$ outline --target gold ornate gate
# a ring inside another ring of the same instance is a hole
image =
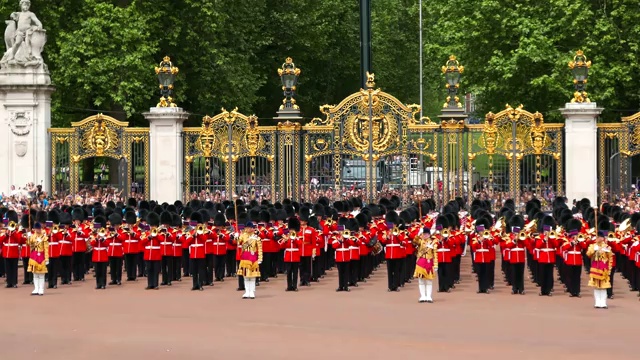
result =
[[[550,193],[561,194],[563,190],[563,165],[562,161],[563,143],[563,124],[545,124],[541,113],[532,114],[524,109],[521,105],[515,109],[507,105],[506,109],[496,114],[488,113],[483,125],[469,125],[468,148],[468,173],[480,173],[481,182],[472,186],[504,193],[504,199],[508,198],[519,199],[522,190],[537,194]],[[469,202],[474,194],[469,191]]]
[[[148,198],[149,194],[149,128],[128,128],[128,123],[120,121],[102,114],[86,117],[83,121],[72,123],[72,128],[49,128],[51,139],[52,172],[51,185],[51,193],[60,196],[77,194],[81,190],[80,178],[83,171],[80,167],[84,160],[92,158],[107,158],[118,160],[117,182],[113,182],[111,175],[108,183],[122,191],[122,196],[131,196],[133,192]],[[94,183],[91,185],[100,186],[101,184]]]
[[[258,119],[255,115],[247,116],[237,112],[237,108],[230,112],[223,109],[221,113],[213,117],[204,116],[201,128],[185,128],[183,132],[185,163],[185,200],[189,200],[193,194],[204,194],[213,201],[231,200],[234,195],[273,200],[276,190],[276,166],[275,162],[276,146],[276,127],[258,126]]]

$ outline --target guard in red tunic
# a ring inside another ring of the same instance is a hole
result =
[[[126,233],[121,228],[123,218],[117,213],[112,213],[108,218],[111,228],[109,229],[110,235],[110,239],[108,249],[109,266],[111,277],[110,285],[121,285],[124,253],[124,243],[128,237]]]
[[[205,256],[204,247],[208,236],[205,233],[206,227],[202,222],[201,214],[194,212],[191,216],[191,226],[196,227],[189,232],[183,232],[183,241],[189,244],[189,254],[191,266],[192,286],[191,291],[204,290],[205,275]]]
[[[106,285],[108,258],[108,247],[112,236],[106,227],[107,220],[102,216],[97,216],[94,220],[94,230],[90,237],[90,241],[93,248],[91,261],[94,262],[96,279],[96,289],[105,289]]]
[[[20,253],[19,247],[25,243],[25,239],[23,235],[23,231],[18,230],[18,215],[14,210],[10,210],[5,214],[8,221],[7,230],[4,234],[0,235],[0,245],[2,248],[2,257],[5,264],[7,288],[17,288],[18,278],[18,261]]]
[[[73,248],[72,264],[73,266],[73,281],[84,281],[85,274],[87,269],[85,262],[85,254],[87,251],[87,243],[91,229],[83,225],[85,218],[85,214],[83,208],[75,208],[72,212],[73,229],[69,232],[72,234]]]
[[[212,232],[214,263],[214,276],[216,281],[224,281],[227,250],[227,247],[229,243],[229,233],[225,228],[226,220],[224,214],[218,212],[214,217],[213,222],[214,228]]]
[[[60,269],[61,285],[67,285],[71,284],[71,270],[72,272],[71,264],[73,252],[73,239],[71,233],[72,218],[70,213],[66,212],[62,212],[59,216],[60,220],[60,225],[59,229],[62,236],[59,241],[60,247]]]
[[[380,240],[385,246],[384,251],[387,264],[388,291],[398,291],[401,284],[401,263],[404,257],[404,251],[403,247],[404,243],[404,239],[399,228],[395,225],[400,222],[398,214],[392,210],[385,215],[385,219],[388,227],[392,227],[385,237]]]
[[[438,270],[438,283],[439,287],[438,292],[450,292],[454,285],[453,274],[453,250],[455,247],[454,241],[450,237],[451,233],[450,233],[448,221],[445,216],[437,216],[435,224],[436,233],[431,236],[438,240],[437,246]]]
[[[225,210],[225,217],[229,227],[234,229],[230,231],[230,240],[227,244],[226,261],[226,277],[237,277],[237,266],[236,262],[237,252],[237,244],[231,241],[231,236],[232,237],[234,233],[239,233],[236,222],[235,215],[236,209],[233,204]],[[243,287],[242,291],[244,291],[244,285]]]
[[[59,228],[60,224],[59,214],[56,210],[49,211],[47,225],[51,224],[47,231],[49,236],[49,261],[47,273],[48,288],[51,289],[57,288],[58,276],[60,265],[61,244],[60,243],[64,236]]]
[[[568,237],[561,246],[563,253],[563,259],[567,277],[565,279],[567,289],[571,297],[580,297],[581,285],[581,272],[583,264],[582,257],[582,251],[587,248],[587,240],[584,235],[580,233],[582,225],[578,219],[570,219],[566,225],[566,230],[568,233]]]
[[[335,260],[338,271],[339,285],[336,290],[337,292],[344,291],[350,291],[348,287],[349,279],[349,273],[348,273],[350,257],[351,235],[350,231],[344,228],[344,226],[337,226],[337,230],[331,238],[332,242],[332,246],[335,251]]]
[[[187,222],[183,222],[180,216],[176,213],[172,213],[173,221],[173,226],[170,230],[174,240],[173,246],[172,257],[173,272],[172,281],[181,281],[182,267],[182,260],[184,244],[182,236],[182,232],[184,228],[190,224]]]
[[[525,223],[524,218],[520,215],[514,215],[509,221],[509,227],[510,231],[509,238],[504,245],[509,249],[509,261],[511,277],[510,281],[511,283],[512,289],[511,293],[525,295],[524,282],[524,273],[526,254],[526,246],[528,237],[527,233],[523,230]]]
[[[297,218],[291,217],[288,221],[288,228],[283,237],[279,242],[282,249],[284,249],[284,261],[287,280],[287,286],[286,291],[298,291],[297,285],[299,268],[301,257],[302,240],[299,234],[301,229],[300,222]]]
[[[161,266],[162,252],[161,240],[159,236],[160,216],[154,212],[150,212],[147,216],[146,220],[150,228],[141,235],[141,244],[144,249],[144,261],[146,262],[147,272],[147,290],[159,290],[159,275]]]
[[[161,248],[161,265],[162,281],[160,285],[165,286],[171,286],[174,272],[173,267],[173,247],[175,240],[173,234],[169,231],[173,222],[173,218],[171,213],[167,211],[163,211],[160,215],[160,219],[161,225],[158,236]]]
[[[271,219],[269,212],[264,210],[259,212],[259,222],[257,226],[257,234],[260,238],[262,243],[263,260],[260,266],[260,281],[265,282],[269,282],[269,277],[273,275],[274,263],[274,258],[279,251],[279,246],[277,242],[277,238],[278,236],[276,228],[270,223]]]
[[[488,294],[491,286],[490,271],[491,262],[493,259],[491,252],[495,253],[495,240],[490,231],[484,227],[491,224],[478,224],[479,220],[476,223],[476,232],[477,234],[471,244],[471,247],[473,251],[473,260],[476,266],[478,281],[478,293]]]
[[[24,235],[25,239],[20,248],[20,258],[22,259],[23,269],[23,285],[33,284],[33,273],[28,271],[29,258],[31,250],[27,242],[28,238],[31,237],[31,228],[36,221],[34,217],[27,214],[23,214],[21,221],[21,227],[25,230]],[[44,224],[44,220],[43,222],[40,224]]]
[[[137,273],[137,261],[138,253],[140,252],[139,235],[135,230],[135,225],[137,222],[136,214],[132,211],[127,211],[124,215],[124,220],[126,224],[119,230],[124,236],[123,250],[125,266],[125,270],[127,274],[127,281],[136,281]]]
[[[557,234],[552,229],[556,226],[555,221],[551,216],[545,216],[541,221],[539,230],[541,233],[536,241],[535,246],[536,251],[538,254],[538,277],[540,288],[540,296],[551,296],[554,283],[554,269]]]
[[[308,225],[310,210],[307,206],[300,209],[300,231],[299,235],[302,242],[300,258],[300,286],[310,286],[310,283],[312,275],[312,264],[316,249],[318,240],[318,235],[316,229]]]

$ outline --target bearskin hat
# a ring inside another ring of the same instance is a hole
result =
[[[300,221],[295,217],[293,216],[288,219],[288,228],[290,231],[294,231],[299,232],[300,230]]]
[[[122,224],[122,216],[116,213],[112,213],[108,218],[109,222],[112,226],[118,226]]]
[[[93,221],[93,223],[99,225],[103,228],[105,228],[107,224],[107,220],[104,216],[100,215],[101,216],[96,216]]]
[[[19,218],[17,212],[13,210],[9,210],[5,215],[9,222],[13,222],[17,223],[19,222]]]
[[[137,220],[136,214],[132,212],[125,212],[124,216],[124,220],[127,224],[131,225],[136,224]]]
[[[160,215],[154,212],[150,212],[147,216],[146,218],[146,222],[151,226],[154,227],[158,227],[160,224]]]
[[[160,213],[160,221],[162,225],[171,225],[171,224],[173,221],[171,213],[167,212],[168,211],[164,211]]]
[[[221,226],[219,227],[225,226],[226,220],[224,214],[220,213],[217,213],[214,217],[214,226]]]
[[[313,206],[313,213],[317,216],[323,217],[326,215],[325,210],[325,206],[319,203],[318,203]]]
[[[393,210],[390,211],[389,210],[385,216],[385,221],[388,223],[398,224],[400,220],[400,218],[397,212]]]
[[[48,212],[47,220],[53,223],[54,224],[60,224],[59,214],[58,211],[54,210],[52,210]]]
[[[437,228],[442,227],[440,228],[445,229],[449,227],[450,225],[446,217],[447,216],[441,215],[437,217],[436,220],[435,224]]]
[[[202,217],[200,213],[196,211],[194,211],[191,216],[191,221],[195,222],[198,224],[203,224],[203,222]]]

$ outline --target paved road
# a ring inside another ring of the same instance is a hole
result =
[[[200,292],[190,292],[190,279],[158,291],[144,291],[145,280],[96,291],[91,275],[86,282],[47,291],[44,297],[30,297],[31,287],[23,286],[17,289],[0,288],[0,353],[3,360],[23,359],[40,355],[49,360],[100,359],[232,359],[256,357],[263,359],[420,359],[438,355],[445,359],[539,359],[545,357],[561,359],[638,359],[640,302],[620,277],[616,285],[617,298],[609,301],[609,310],[594,310],[590,289],[583,282],[583,299],[568,298],[557,286],[554,297],[539,297],[533,285],[527,281],[528,293],[523,296],[510,294],[510,289],[496,278],[496,290],[488,295],[476,293],[476,283],[470,271],[470,258],[463,260],[463,281],[451,294],[434,294],[435,304],[418,303],[417,282],[409,283],[398,293],[387,293],[384,266],[366,283],[348,293],[336,293],[337,275],[334,271],[319,283],[295,293],[284,292],[284,279],[280,277],[257,287],[257,300],[241,300],[234,281],[230,279]]]

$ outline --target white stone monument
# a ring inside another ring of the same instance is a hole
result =
[[[51,124],[51,95],[54,90],[47,67],[42,58],[41,54],[46,41],[46,33],[36,15],[29,11],[30,1],[20,0],[21,11],[12,13],[10,19],[6,21],[5,40],[7,50],[0,61],[0,170],[0,192],[9,193],[12,185],[23,187],[30,182],[42,185],[44,191],[50,191],[51,175],[51,150],[50,139],[47,132]]]
[[[597,120],[603,109],[597,107],[597,103],[589,102],[574,102],[566,104],[560,111],[565,118],[565,157],[566,181],[565,185],[566,193],[569,202],[585,198],[589,199],[593,207],[597,202],[598,177],[597,172]]]
[[[143,114],[150,124],[150,199],[160,202],[172,203],[177,200],[183,198],[184,166],[183,143],[182,134],[184,121],[188,118],[189,114],[179,107],[156,107],[150,109],[150,112]]]

